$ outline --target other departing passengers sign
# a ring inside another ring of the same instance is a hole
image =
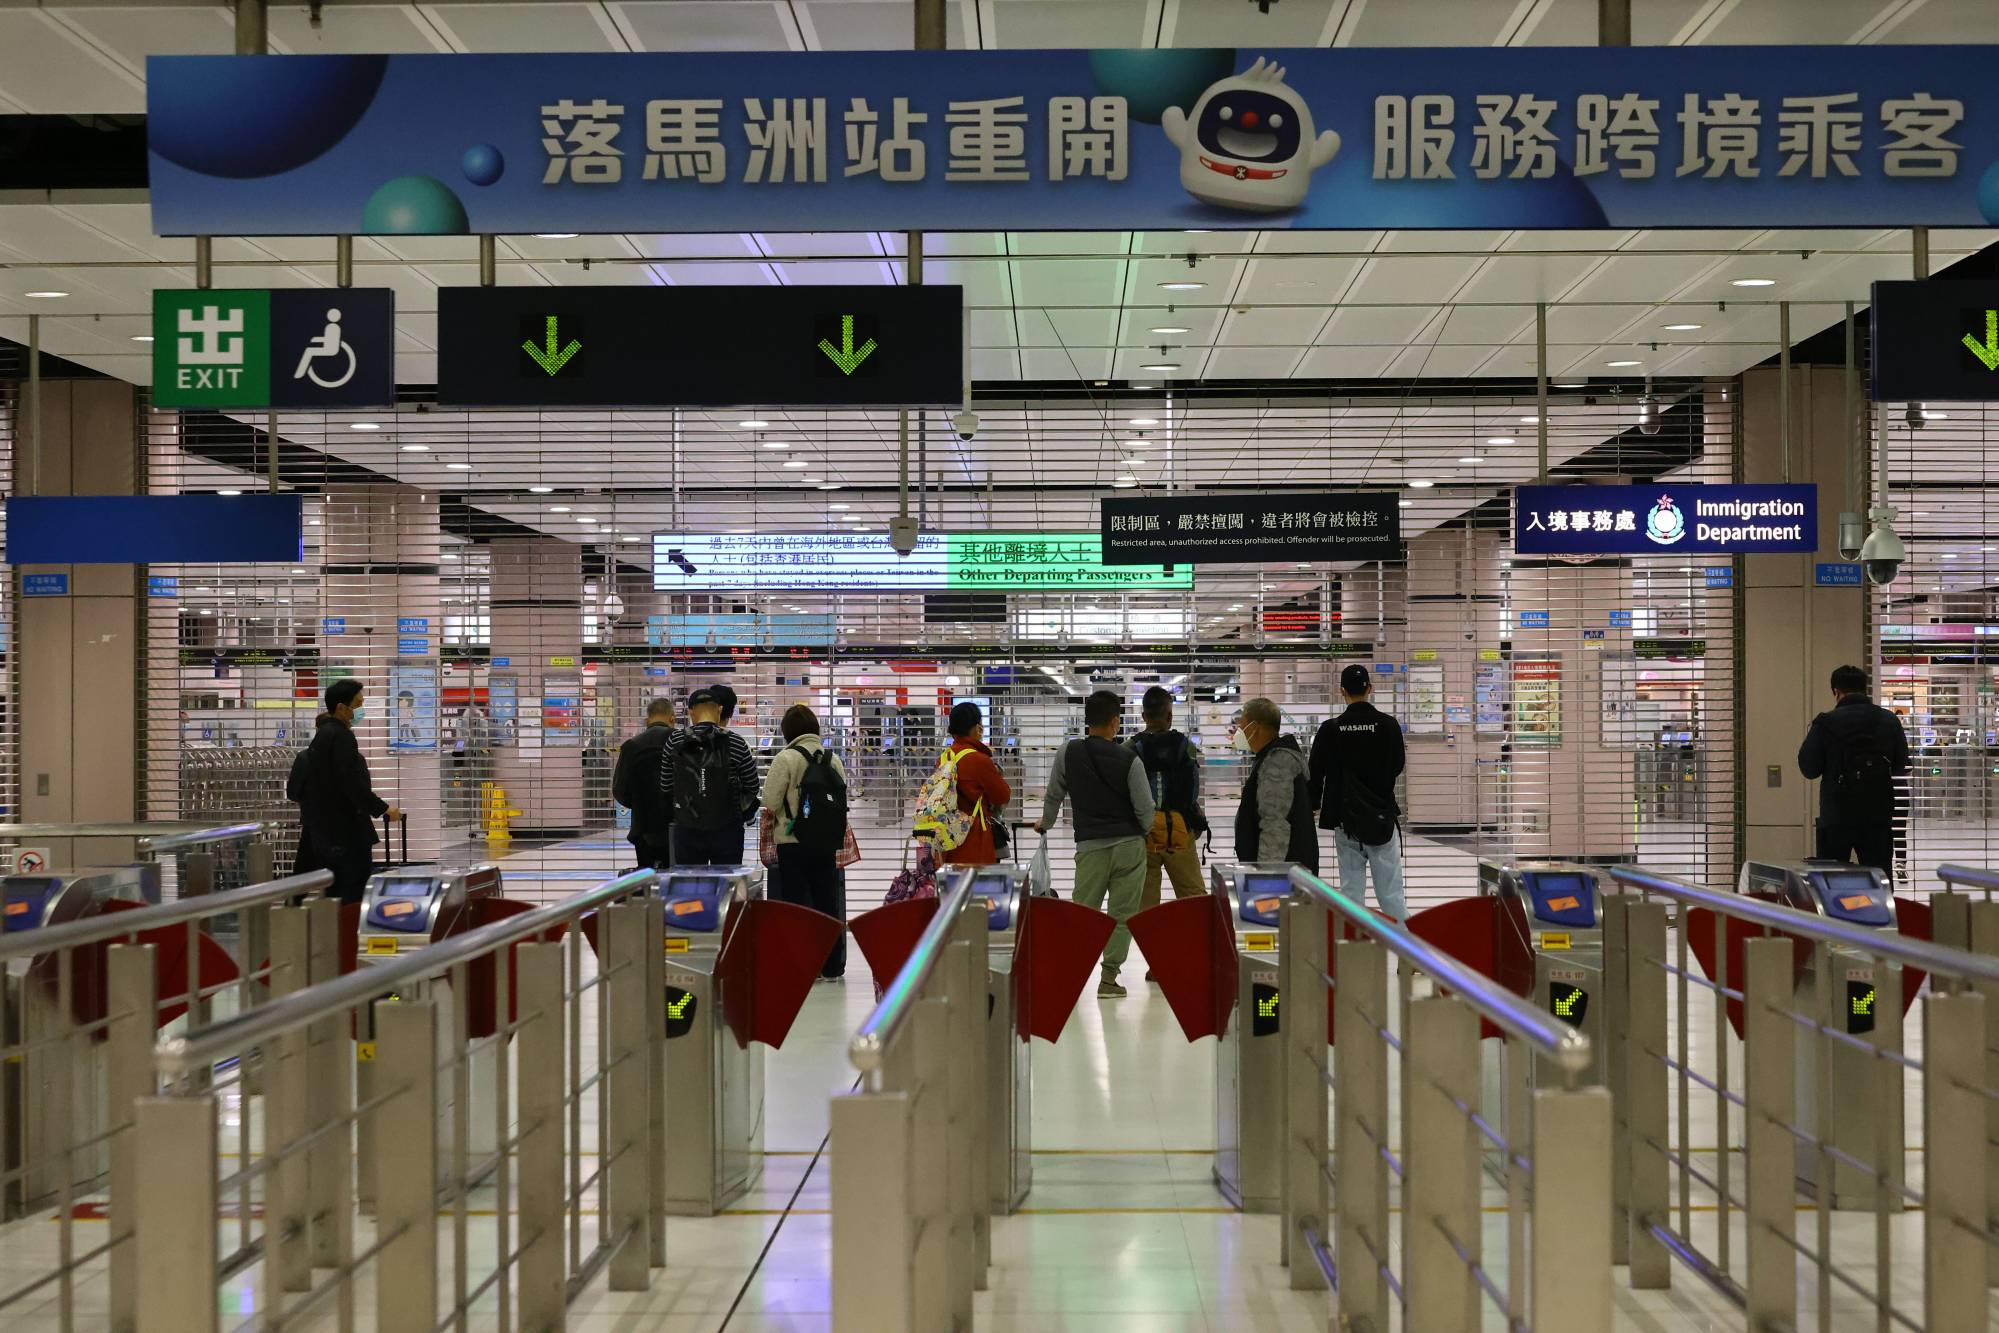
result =
[[[1219,564],[1311,560],[1369,561],[1398,559],[1402,553],[1397,496],[1393,491],[1222,496],[1170,495],[1101,500],[1103,553],[1106,564]]]
[[[759,532],[743,534],[654,533],[654,589],[663,591],[794,590],[940,590],[1004,592],[1024,590],[1104,591],[1193,587],[1192,570],[1169,572],[1159,566],[1107,565],[1097,533],[925,533],[911,555],[897,555],[881,534]]]
[[[1634,486],[1524,486],[1515,489],[1514,548],[1518,554],[1575,555],[1653,555],[1665,553],[1747,554],[1814,551],[1818,544],[1816,485],[1708,485],[1657,482]]]

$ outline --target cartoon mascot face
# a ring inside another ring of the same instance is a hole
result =
[[[1203,92],[1189,114],[1176,107],[1166,109],[1161,122],[1168,139],[1181,151],[1181,182],[1191,195],[1207,203],[1243,211],[1276,212],[1297,208],[1304,202],[1313,170],[1330,162],[1341,144],[1336,131],[1315,132],[1311,111],[1302,98],[1283,82],[1285,70],[1260,56],[1247,72],[1214,83]]]

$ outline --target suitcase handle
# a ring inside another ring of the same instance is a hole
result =
[[[398,864],[407,867],[410,863],[408,848],[408,819],[406,811],[401,821],[390,821],[386,815],[382,816],[383,832],[383,850],[386,857],[392,844],[392,825],[400,824],[401,831],[401,853]]]

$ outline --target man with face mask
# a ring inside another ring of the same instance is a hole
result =
[[[378,840],[373,823],[376,816],[399,821],[405,814],[374,793],[368,767],[352,728],[363,715],[361,682],[351,677],[334,682],[325,692],[326,711],[305,754],[298,782],[302,837],[311,847],[320,864],[336,876],[327,896],[347,902],[361,901],[372,866],[372,848]]]
[[[1247,702],[1238,721],[1237,735],[1255,757],[1242,792],[1235,827],[1236,858],[1243,863],[1295,863],[1317,872],[1319,860],[1317,835],[1312,823],[1305,759],[1295,737],[1281,734],[1281,711],[1271,699],[1259,698]]]

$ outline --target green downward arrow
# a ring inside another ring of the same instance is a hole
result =
[[[1986,310],[1985,315],[1985,341],[1981,344],[1970,334],[1963,335],[1962,342],[1988,370],[1999,370],[1999,310]]]
[[[830,340],[822,338],[817,347],[848,376],[878,347],[876,341],[870,338],[857,349],[854,344],[854,316],[844,314],[841,318],[842,330],[842,344],[836,348]]]
[[[687,1009],[694,997],[690,992],[677,1001],[668,1000],[667,1005],[668,1014],[673,1020],[678,1020],[685,1016]]]
[[[572,338],[566,346],[560,346],[558,335],[558,317],[552,315],[545,318],[545,347],[537,347],[533,342],[525,341],[521,344],[523,350],[552,378],[581,350],[580,341]]]

